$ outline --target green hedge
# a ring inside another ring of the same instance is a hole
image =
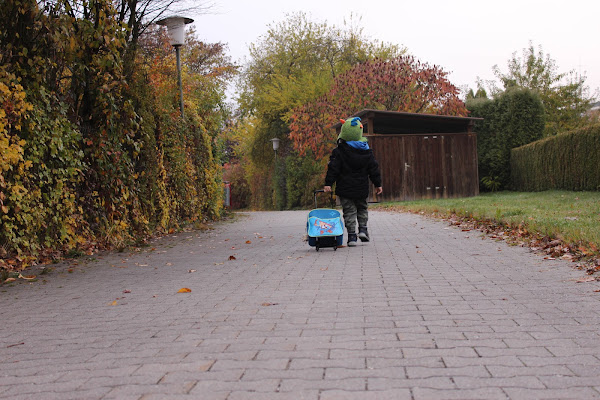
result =
[[[527,89],[513,88],[497,96],[493,100],[485,99],[472,99],[465,104],[473,117],[479,117],[484,119],[476,123],[478,163],[481,191],[491,191],[507,189],[510,185],[510,155],[511,149],[532,142],[541,138],[544,130],[544,108],[538,95]]]
[[[600,190],[600,123],[580,129],[541,140],[511,150],[511,177],[513,189],[520,191],[539,191],[557,189],[578,191],[589,190]]]

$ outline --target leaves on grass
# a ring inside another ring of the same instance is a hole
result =
[[[182,288],[176,293],[190,293],[192,290],[188,288]]]

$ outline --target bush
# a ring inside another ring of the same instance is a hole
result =
[[[527,89],[515,88],[502,93],[493,100],[483,99],[471,99],[466,104],[473,117],[483,118],[483,121],[476,123],[478,162],[480,180],[480,190],[485,191],[493,191],[509,188],[511,175],[510,168],[510,149],[532,142],[542,137],[544,128],[544,109],[538,95]]]
[[[541,191],[553,189],[558,189],[575,191],[600,190],[600,123],[534,142],[512,150],[511,155],[512,186],[517,190],[524,191]]]
[[[309,149],[307,156],[301,158],[297,155],[286,158],[286,169],[287,177],[286,181],[287,189],[287,209],[302,207],[312,207],[314,199],[313,196],[313,190],[322,188],[324,184],[324,177],[327,166],[323,166],[323,161],[316,161]]]

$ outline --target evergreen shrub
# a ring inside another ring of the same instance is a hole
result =
[[[515,190],[524,191],[541,191],[555,189],[578,191],[593,191],[600,190],[600,123],[544,139],[513,149],[511,155],[512,186]]]
[[[544,127],[544,108],[538,95],[527,89],[514,88],[504,92],[492,100],[486,99],[471,99],[466,105],[470,112],[470,116],[483,118],[483,121],[477,122],[475,128],[477,136],[478,165],[481,191],[492,191],[506,189],[510,187],[510,153],[511,149],[542,138]]]

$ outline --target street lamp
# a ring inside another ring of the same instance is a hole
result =
[[[170,43],[176,49],[176,54],[178,78],[178,82],[180,94],[180,108],[182,119],[184,116],[183,91],[182,87],[181,72],[180,48],[185,42],[185,25],[193,22],[194,19],[178,16],[167,17],[156,22],[159,25],[167,27]]]
[[[277,157],[277,151],[279,147],[280,141],[280,139],[278,138],[274,138],[269,140],[272,142],[273,149],[275,153],[275,160]]]

